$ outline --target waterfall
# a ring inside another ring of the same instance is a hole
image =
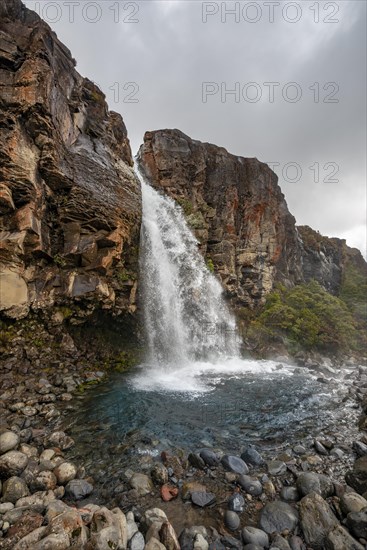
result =
[[[223,291],[220,283],[207,267],[203,258],[198,249],[198,242],[188,226],[181,207],[169,197],[161,194],[145,182],[144,177],[136,170],[141,183],[143,207],[140,254],[140,271],[141,291],[145,329],[149,355],[148,362],[153,365],[177,365],[198,361],[213,361],[240,356],[235,321],[222,297]]]

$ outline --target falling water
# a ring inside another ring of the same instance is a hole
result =
[[[198,242],[187,225],[181,207],[170,198],[162,195],[145,182],[141,174],[137,170],[142,188],[143,215],[141,235],[140,267],[145,328],[149,351],[149,364],[171,365],[186,364],[193,361],[215,361],[239,355],[235,321],[224,302],[220,283],[207,267],[203,258],[198,249]]]

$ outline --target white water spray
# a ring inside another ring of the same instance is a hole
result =
[[[213,362],[239,356],[239,351],[235,320],[229,311],[222,297],[223,290],[219,282],[206,266],[203,258],[198,249],[198,243],[186,223],[182,209],[169,197],[162,195],[146,183],[137,169],[142,189],[143,214],[141,234],[140,269],[145,328],[149,351],[149,363],[153,365],[176,367],[198,361]]]

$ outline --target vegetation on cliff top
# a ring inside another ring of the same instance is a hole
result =
[[[365,343],[365,338],[356,318],[343,300],[330,294],[314,280],[306,284],[298,285],[290,289],[280,286],[268,296],[265,304],[256,317],[249,322],[245,331],[245,337],[255,341],[257,346],[263,347],[266,342],[280,342],[286,345],[287,349],[293,353],[300,349],[316,350],[322,352],[332,352],[363,351]]]
[[[355,315],[356,319],[367,327],[367,303],[366,299],[367,295],[367,276],[356,266],[351,263],[346,266],[340,291],[339,296],[347,305],[350,311]]]

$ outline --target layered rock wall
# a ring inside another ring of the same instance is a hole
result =
[[[146,133],[139,155],[141,169],[153,186],[164,191],[180,203],[184,210],[188,221],[199,241],[201,250],[220,277],[228,295],[236,307],[248,306],[252,308],[261,303],[277,281],[291,286],[302,280],[301,257],[301,247],[293,216],[289,213],[286,202],[277,181],[277,177],[267,165],[255,159],[238,157],[230,154],[223,148],[193,140],[178,130],[162,130]]]
[[[256,159],[234,156],[223,148],[193,140],[178,130],[160,130],[146,133],[139,154],[140,168],[152,185],[172,197],[182,206],[189,224],[197,237],[202,252],[207,259],[208,263],[220,277],[228,295],[236,308],[246,307],[255,308],[263,302],[276,283],[290,286],[315,279],[328,291],[338,295],[344,283],[346,270],[353,266],[363,276],[367,276],[367,265],[360,252],[347,246],[345,240],[325,237],[306,226],[296,227],[294,218],[290,213],[274,172],[265,164]]]
[[[26,316],[30,310],[47,310],[60,303],[78,303],[80,316],[89,315],[97,308],[110,309],[115,315],[135,310],[136,281],[141,207],[140,185],[133,171],[133,163],[126,128],[120,115],[108,110],[104,95],[94,83],[78,75],[72,55],[46,24],[33,12],[25,8],[19,0],[2,0],[0,7],[0,120],[1,131],[0,152],[0,269],[1,312],[8,317],[17,318]]]

